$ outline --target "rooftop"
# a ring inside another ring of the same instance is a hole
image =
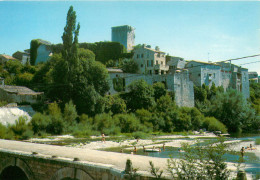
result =
[[[4,85],[5,86],[0,86],[0,89],[2,89],[7,92],[11,93],[20,94],[29,95],[33,95],[44,94],[41,92],[36,92],[26,87],[22,86],[18,86]]]
[[[1,56],[7,59],[12,60],[17,60],[13,57],[5,54],[1,54],[0,56]]]
[[[194,60],[190,60],[188,61],[187,62],[187,63],[194,62],[200,63],[203,64],[210,65],[221,66],[215,63],[212,63],[200,61]]]

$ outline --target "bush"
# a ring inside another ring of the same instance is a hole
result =
[[[133,132],[132,135],[135,139],[146,139],[149,135],[141,131],[136,131],[138,132]]]
[[[203,123],[203,127],[207,129],[209,131],[221,131],[222,133],[226,133],[227,131],[227,129],[225,125],[215,118],[213,117],[206,117]]]
[[[118,119],[112,117],[110,114],[106,113],[102,113],[95,116],[94,121],[94,125],[95,129],[105,134],[116,134],[120,133],[120,130],[119,123]]]
[[[130,133],[142,130],[144,130],[144,126],[140,123],[139,119],[136,118],[134,114],[118,114],[114,116],[115,121],[120,123],[121,131],[123,133]]]
[[[51,122],[50,116],[39,113],[35,113],[37,114],[34,114],[32,118],[30,123],[32,127],[32,129],[34,133],[34,134],[38,134],[41,135],[38,133],[42,132],[46,132],[46,130],[48,126]]]
[[[27,118],[26,116],[22,116],[17,119],[19,120],[16,120],[14,125],[12,125],[9,127],[10,129],[14,134],[16,139],[26,139],[30,137],[28,135],[32,133],[29,133],[29,126],[27,124]],[[31,134],[30,138],[32,136]]]

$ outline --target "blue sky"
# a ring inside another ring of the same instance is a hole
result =
[[[37,2],[27,1],[23,2],[17,1],[0,1],[0,54],[4,53],[11,55],[18,50],[22,50],[30,48],[30,40],[40,38],[55,43],[62,43],[61,38],[66,21],[66,15],[70,5],[72,5],[77,14],[77,20],[81,26],[79,38],[79,42],[94,42],[107,40],[111,41],[111,26],[130,25],[135,28],[136,40],[136,44],[149,44],[153,47],[158,45],[162,51],[169,53],[170,55],[183,57],[187,60],[214,61],[212,62],[252,55],[260,54],[260,2],[254,1],[243,2],[233,1],[224,2],[214,1],[199,2],[191,1],[115,1],[90,1],[86,2],[78,1],[71,2],[67,1],[51,2],[53,1]],[[257,71],[260,75],[260,62],[252,64],[242,65],[252,71]],[[259,61],[260,57],[256,57],[232,62],[236,64],[241,64]]]

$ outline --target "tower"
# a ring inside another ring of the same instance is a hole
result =
[[[132,50],[134,45],[135,37],[134,28],[128,25],[123,25],[125,26],[120,26],[112,27],[112,41],[114,42],[118,42],[124,45],[128,52]]]

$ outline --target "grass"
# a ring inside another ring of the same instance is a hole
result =
[[[255,143],[256,145],[260,145],[260,138],[256,138]]]

